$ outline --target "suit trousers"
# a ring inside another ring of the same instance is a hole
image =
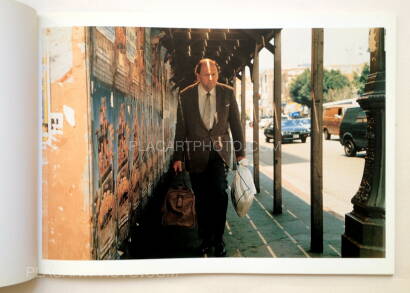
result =
[[[204,241],[211,243],[217,243],[223,240],[223,236],[225,227],[227,207],[228,207],[227,180],[227,174],[228,168],[220,156],[215,150],[211,150],[209,156],[207,167],[203,172],[197,173],[190,172],[191,183],[196,199],[196,207],[199,237]]]

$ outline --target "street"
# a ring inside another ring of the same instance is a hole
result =
[[[359,188],[363,172],[365,160],[365,152],[358,153],[357,157],[346,157],[344,153],[343,146],[339,143],[338,138],[332,136],[332,140],[323,140],[323,206],[325,211],[335,214],[343,219],[345,214],[352,210],[351,199]],[[308,138],[306,143],[302,143],[298,141],[282,144],[282,184],[284,188],[290,191],[309,204],[310,202],[310,139]],[[273,142],[266,143],[262,128],[259,132],[260,150],[260,172],[273,180]],[[249,164],[253,164],[251,150],[253,132],[253,128],[247,127],[246,133]]]

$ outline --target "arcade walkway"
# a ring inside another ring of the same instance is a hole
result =
[[[344,221],[333,214],[324,211],[324,253],[320,254],[310,252],[310,206],[295,194],[286,189],[282,189],[283,203],[283,213],[279,215],[272,215],[273,195],[272,197],[273,180],[260,172],[261,192],[256,196],[247,216],[243,218],[238,217],[230,201],[228,209],[225,233],[225,240],[227,252],[227,257],[341,257],[341,236],[344,231]],[[160,258],[199,257],[195,250],[200,244],[196,229],[187,229],[176,227],[160,227],[160,206],[161,200],[159,196],[147,206],[146,223],[142,223],[138,229],[131,234],[131,241],[122,258]],[[252,153],[247,153],[247,159],[252,163]],[[227,182],[231,182],[232,173]]]

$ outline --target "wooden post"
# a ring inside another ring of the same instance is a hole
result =
[[[254,183],[258,194],[260,192],[259,175],[259,45],[256,43],[255,48],[253,67],[252,77],[253,81],[253,136],[253,150],[254,172]]]
[[[282,164],[282,156],[281,147],[282,143],[281,138],[281,91],[282,93],[281,84],[282,80],[281,79],[281,31],[277,30],[274,34],[274,82],[273,86],[274,90],[273,100],[274,110],[274,146],[273,150],[274,164],[274,170],[273,211],[274,214],[282,214],[282,174],[281,170]]]
[[[323,113],[323,33],[323,29],[312,29],[312,58],[311,81],[312,90],[311,91],[312,104],[311,119],[311,177],[311,252],[322,253],[323,251],[323,175],[323,167],[322,163],[323,147],[322,127]]]
[[[243,131],[244,137],[245,149],[246,147],[246,69],[245,65],[242,70],[241,89],[241,123]]]

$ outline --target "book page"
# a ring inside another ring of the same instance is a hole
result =
[[[252,58],[253,48],[245,47],[246,42],[263,39],[271,51],[272,28],[282,27],[283,53],[291,50],[287,37],[297,44],[302,36],[305,41],[290,64],[284,59],[284,73],[293,78],[302,74],[310,67],[310,46],[312,27],[325,26],[326,46],[325,54],[332,63],[325,63],[326,68],[351,76],[362,71],[361,63],[370,61],[367,50],[370,28],[386,27],[387,68],[391,71],[393,65],[394,27],[389,19],[351,17],[348,28],[341,16],[333,22],[318,23],[306,17],[291,25],[282,20],[277,23],[265,23],[266,32],[251,28],[231,29],[236,25],[224,23],[211,25],[188,19],[184,23],[166,22],[154,15],[78,14],[43,14],[41,36],[43,63],[43,121],[42,220],[40,273],[59,275],[119,275],[204,273],[305,274],[392,274],[394,269],[393,228],[390,216],[386,221],[386,244],[374,258],[359,256],[353,258],[341,257],[341,237],[344,232],[344,216],[352,210],[350,199],[359,187],[365,158],[363,154],[353,160],[342,154],[343,149],[338,141],[328,141],[347,168],[356,160],[354,183],[351,190],[343,190],[343,204],[325,193],[324,217],[327,225],[324,236],[324,252],[316,253],[311,251],[310,217],[309,181],[307,177],[283,178],[285,212],[281,215],[272,214],[272,161],[261,167],[264,189],[256,198],[246,217],[239,219],[230,203],[228,210],[224,237],[227,247],[227,258],[203,257],[195,250],[200,243],[195,231],[183,231],[161,226],[160,203],[162,194],[155,193],[155,187],[161,184],[173,157],[159,148],[173,140],[175,134],[176,110],[175,81],[181,89],[193,82],[195,61],[204,56],[213,56],[225,71],[237,65],[226,51]],[[283,167],[296,173],[292,166],[309,170],[308,157],[290,149],[310,144],[310,138],[283,146],[288,155]],[[310,114],[301,107],[289,102],[285,110],[289,117]],[[266,70],[266,84],[272,85],[269,73],[273,62],[261,56],[259,67]],[[351,94],[344,89],[326,97],[346,100]],[[356,52],[347,54],[336,53],[339,38],[345,38],[341,52]],[[394,197],[386,199],[386,211],[393,212]],[[271,98],[272,92],[262,86],[262,96]],[[391,191],[393,177],[389,170],[386,180]],[[247,126],[248,146],[252,141],[252,129]],[[224,120],[224,108],[219,104],[219,120]],[[268,139],[262,151],[273,151]],[[229,83],[230,76],[222,71],[226,78],[219,81]],[[388,132],[388,141],[392,141],[393,132]],[[232,38],[230,46],[225,44],[226,38]],[[392,115],[392,107],[388,106],[388,115]],[[246,92],[247,97],[252,99],[252,93]],[[303,27],[302,32],[293,26]],[[252,149],[246,154],[252,157]]]
[[[38,101],[37,97],[38,71],[38,29],[36,10],[14,1],[0,1],[0,34],[1,38],[0,55],[1,62],[0,73],[0,121],[1,143],[0,161],[2,162],[1,175],[0,238],[0,287],[26,281],[35,277],[37,270],[37,173],[38,151]]]

